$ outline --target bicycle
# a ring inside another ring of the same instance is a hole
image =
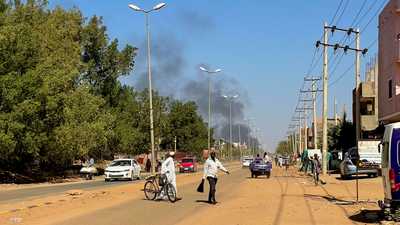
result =
[[[158,197],[159,197],[161,193],[166,193],[169,201],[173,203],[177,201],[176,192],[176,191],[173,185],[169,182],[168,181],[167,176],[163,174],[155,174],[157,175],[153,175],[146,178],[146,182],[144,186],[144,192],[146,199],[150,200],[154,200]]]

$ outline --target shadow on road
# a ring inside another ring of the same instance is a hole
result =
[[[349,219],[356,222],[368,224],[375,224],[380,222],[383,220],[383,216],[381,211],[379,210],[363,210],[357,214],[350,216]]]
[[[331,203],[338,205],[352,205],[356,203],[353,201],[346,200],[335,198],[337,197],[331,196],[314,195],[310,194],[304,194],[305,199],[306,198],[315,199],[324,199]]]
[[[357,178],[356,176],[351,176],[353,177],[348,177],[344,178],[340,177],[336,177],[337,180],[345,181],[349,181],[356,180]],[[365,179],[375,179],[368,176],[359,176],[358,179],[360,180]]]
[[[267,179],[271,179],[265,176],[258,176],[253,178],[251,177],[246,177],[246,179],[256,180],[259,179],[263,179],[261,180]]]
[[[210,204],[207,200],[196,200],[197,204],[198,203]]]

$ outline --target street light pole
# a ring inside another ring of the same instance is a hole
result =
[[[239,95],[235,95],[231,96],[224,95],[223,97],[228,100],[229,106],[229,133],[230,143],[229,148],[230,160],[232,160],[233,155],[232,146],[233,142],[232,137],[232,103],[235,98],[239,97]]]
[[[240,158],[244,157],[243,156],[241,144],[241,125],[239,122],[238,127],[238,135],[239,141],[238,139],[239,142],[239,144]]]
[[[154,124],[153,113],[152,92],[152,83],[151,62],[151,58],[150,37],[149,16],[149,13],[155,11],[159,10],[167,5],[164,3],[159,3],[150,10],[144,10],[137,6],[133,4],[129,4],[128,7],[136,11],[141,12],[145,14],[146,25],[147,41],[147,65],[148,69],[149,95],[149,100],[150,120],[150,124],[151,152],[152,158],[151,156],[152,173],[155,174],[156,170],[156,160],[154,144]]]
[[[208,149],[210,152],[211,148],[211,112],[212,114],[211,108],[212,104],[211,103],[211,87],[212,89],[211,82],[211,74],[215,74],[220,72],[222,71],[221,69],[217,69],[213,71],[211,71],[203,67],[199,67],[200,70],[207,73],[208,75]]]

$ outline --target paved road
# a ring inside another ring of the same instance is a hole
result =
[[[129,182],[127,181],[120,181],[108,182],[104,182],[104,180],[98,180],[94,181],[91,181],[75,183],[66,184],[58,185],[53,185],[38,187],[20,189],[5,191],[0,191],[0,204],[7,203],[12,203],[27,199],[35,198],[53,195],[63,193],[69,190],[74,189],[87,190],[91,190],[101,188],[109,187],[126,184]],[[128,181],[130,182],[137,182],[135,181]]]
[[[203,209],[210,207],[219,207],[205,203],[204,201],[207,197],[207,193],[198,193],[195,191],[198,184],[196,183],[192,183],[179,187],[179,196],[183,196],[183,199],[175,203],[150,201],[142,199],[135,199],[114,207],[108,208],[67,220],[62,223],[56,223],[62,225],[68,225],[72,224],[77,225],[85,225],[89,224],[104,225],[117,225],[126,224],[145,225],[162,224],[164,225],[175,224],[185,218]],[[240,183],[245,181],[249,175],[248,169],[240,169],[235,171],[231,175],[219,177],[217,191],[217,201],[224,202],[229,200],[232,195],[232,190],[236,189],[240,184]]]

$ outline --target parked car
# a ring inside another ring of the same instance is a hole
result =
[[[265,175],[268,177],[266,178],[270,178],[270,177],[272,166],[271,162],[265,162],[264,160],[260,160],[256,159],[257,160],[253,160],[250,164],[250,168],[251,176],[253,179],[254,177],[257,178],[258,176]]]
[[[249,156],[244,156],[242,160],[242,166],[245,167],[249,167],[252,161],[253,161],[253,157]]]
[[[341,178],[349,178],[357,174],[357,168],[356,164],[357,162],[358,161],[358,173],[360,175],[367,175],[371,177],[377,177],[379,174],[379,165],[373,162],[369,162],[368,160],[364,159],[359,160],[359,161],[355,158],[352,158],[348,156],[340,163],[340,170]]]
[[[110,165],[105,169],[105,179],[106,183],[108,181],[122,179],[132,180],[136,179],[140,179],[140,174],[141,168],[137,161],[133,159],[118,159],[113,161],[112,161]]]
[[[197,162],[195,158],[196,157],[184,157],[179,164],[179,171],[180,173],[189,172],[196,172],[197,170]]]

